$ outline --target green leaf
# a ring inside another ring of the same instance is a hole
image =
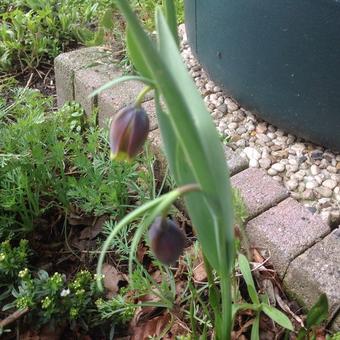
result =
[[[302,340],[306,339],[307,333],[306,329],[302,328],[299,330],[297,337],[297,340]]]
[[[253,303],[256,305],[260,304],[259,298],[256,290],[253,286],[249,285],[247,285],[247,289],[250,297]]]
[[[244,255],[240,253],[238,256],[238,261],[240,270],[247,285],[248,292],[251,299],[254,304],[258,304],[260,303],[259,298],[257,294],[255,284],[252,276],[251,271],[248,260]]]
[[[94,32],[86,28],[79,28],[75,30],[78,38],[82,43],[86,44],[91,42],[94,38]]]
[[[114,27],[114,20],[113,22],[114,11],[112,8],[108,8],[110,9],[107,9],[102,18],[100,22],[100,26],[101,26],[108,30],[112,30]]]
[[[95,46],[102,45],[104,41],[104,39],[105,33],[103,28],[101,26],[96,33],[93,41],[93,46]]]
[[[259,334],[259,329],[260,317],[260,313],[258,313],[255,318],[252,326],[251,335],[251,340],[258,340],[260,339]]]
[[[188,74],[177,49],[176,44],[163,16],[159,10],[157,16],[157,26],[159,37],[159,47],[162,59],[169,73],[167,81],[160,81],[164,98],[170,113],[170,120],[191,170],[192,175],[196,178],[206,196],[203,200],[194,195],[188,196],[186,200],[190,216],[198,232],[198,237],[203,249],[210,263],[219,271],[227,265],[225,261],[233,258],[233,245],[229,242],[233,238],[232,229],[233,210],[230,199],[231,190],[229,184],[222,146],[210,116],[206,109],[201,97],[197,91],[192,79]],[[227,250],[229,254],[225,253],[226,241],[229,246]],[[208,234],[214,234],[215,239]],[[188,129],[189,125],[193,127]]]
[[[175,41],[176,41],[176,45],[179,46],[179,39],[177,31],[177,23],[176,8],[173,0],[163,0],[163,8],[165,16],[167,20],[168,25]]]
[[[289,318],[283,313],[274,307],[264,304],[262,304],[262,311],[274,321],[281,326],[289,330],[293,331],[293,326]]]
[[[126,40],[127,52],[130,60],[134,66],[137,71],[144,77],[152,80],[152,76],[148,66],[145,61],[142,54],[139,51],[138,45],[136,43],[134,36],[131,32],[128,25],[126,36]]]
[[[310,310],[307,315],[306,324],[306,326],[308,329],[314,326],[316,326],[320,325],[323,321],[327,319],[328,315],[328,300],[326,294],[322,294],[317,301]]]

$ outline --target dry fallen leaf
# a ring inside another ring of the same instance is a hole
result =
[[[169,314],[165,314],[163,315],[162,315],[146,321],[136,326],[132,329],[133,334],[131,338],[131,340],[146,340],[150,338],[150,337],[159,336],[161,335],[168,325],[170,320],[171,319]]]
[[[68,217],[68,221],[69,225],[74,226],[92,226],[94,217],[93,216],[81,215],[71,212]]]
[[[81,231],[79,239],[81,240],[85,239],[89,239],[89,240],[93,239],[102,231],[102,227],[104,223],[108,220],[108,216],[107,215],[103,215],[96,219],[93,225],[89,225],[89,226],[85,228]]]
[[[116,268],[109,264],[105,263],[103,266],[102,270],[102,274],[104,275],[103,283],[108,292],[106,296],[108,297],[106,298],[111,298],[117,294],[119,290],[119,285],[118,287],[119,282],[124,280],[123,276]]]
[[[204,262],[200,262],[196,267],[194,267],[193,271],[193,275],[196,282],[203,282],[207,280],[207,274],[205,269]]]

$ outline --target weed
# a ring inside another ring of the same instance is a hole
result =
[[[82,1],[78,0],[64,0],[60,1],[52,0],[45,1],[45,0],[28,1],[20,0],[14,2],[5,0],[1,2],[0,13],[0,72],[11,71],[19,66],[23,70],[27,68],[32,69],[38,67],[40,63],[48,58],[54,58],[63,50],[81,39],[82,33],[85,29],[96,25],[97,18],[103,15],[105,9],[109,5],[109,1],[103,1],[99,2],[91,0]]]
[[[18,70],[35,69],[42,63],[56,57],[59,53],[75,46],[78,42],[91,46],[103,44],[107,36],[114,41],[116,45],[121,46],[123,41],[124,26],[116,15],[109,0],[100,1],[88,0],[64,0],[60,1],[54,0],[21,0],[13,1],[3,0],[0,5],[0,73]],[[136,11],[140,13],[150,30],[154,29],[154,23],[153,12],[155,7],[161,1],[141,1],[133,0],[132,3]],[[180,19],[183,21],[183,0],[178,0]]]
[[[143,190],[150,181],[146,171],[142,171],[138,162],[128,163],[109,162],[107,146],[107,130],[100,129],[89,124],[82,109],[78,104],[70,103],[57,112],[51,112],[51,101],[32,90],[14,90],[10,101],[14,104],[9,104],[1,110],[0,133],[2,137],[0,141],[0,226],[0,235],[6,236],[15,231],[28,232],[32,231],[38,217],[44,216],[52,209],[58,209],[66,214],[72,207],[76,207],[85,213],[99,216],[109,212],[113,219],[119,219],[135,202],[150,198],[149,194]]]

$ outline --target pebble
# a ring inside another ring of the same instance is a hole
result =
[[[235,122],[232,122],[228,124],[228,128],[232,130],[236,130],[238,126],[239,125]]]
[[[219,105],[217,108],[217,110],[224,114],[228,112],[228,109],[226,104],[221,104],[223,105]]]
[[[256,132],[259,134],[264,134],[267,130],[267,124],[265,123],[259,123],[256,127]]]
[[[330,166],[328,166],[327,169],[329,172],[336,174],[337,172],[337,171],[336,167]]]
[[[288,180],[285,184],[287,189],[291,191],[292,190],[296,189],[297,188],[299,183],[298,182],[298,181],[294,179],[292,179]]]
[[[294,152],[298,154],[303,152],[305,149],[306,148],[304,144],[300,143],[295,143],[297,144],[293,144],[290,149],[294,151]]]
[[[305,192],[304,191],[306,187],[305,183],[304,182],[300,182],[298,185],[298,189],[297,189],[299,193]]]
[[[314,175],[314,176],[319,174],[320,172],[320,171],[317,165],[313,164],[310,169],[311,170],[311,174]]]
[[[313,189],[317,187],[318,187],[318,183],[314,181],[308,181],[305,186],[307,189]]]
[[[313,214],[315,214],[317,211],[318,210],[314,207],[307,207],[308,210]]]
[[[302,194],[302,199],[307,200],[314,200],[315,198],[315,194],[313,190],[309,189],[305,190]]]
[[[261,155],[257,149],[250,147],[246,147],[243,151],[246,155],[248,158],[249,159],[254,159],[259,160],[261,157]]]
[[[297,171],[294,175],[294,176],[298,181],[302,181],[304,178],[306,174],[307,173],[303,170],[301,170]]]
[[[285,166],[283,164],[279,163],[276,163],[272,165],[272,169],[273,169],[278,172],[283,172],[285,170]]]
[[[232,99],[228,98],[226,98],[225,101],[224,101],[227,106],[227,109],[228,113],[232,113],[232,112],[237,110],[239,107]]]
[[[237,133],[241,135],[242,134],[246,133],[247,131],[245,127],[242,126],[240,127],[236,130]]]
[[[253,167],[258,168],[259,166],[259,161],[253,158],[251,159],[250,159],[249,163],[249,167]]]
[[[271,164],[271,160],[268,158],[261,158],[259,161],[259,163],[260,167],[266,170],[270,168]]]
[[[311,158],[314,160],[322,160],[323,158],[323,152],[319,150],[315,150],[311,152]]]
[[[330,213],[331,217],[330,215],[331,221],[332,223],[336,222],[339,223],[340,221],[340,209],[335,210],[331,211],[331,215]]]
[[[333,193],[332,190],[326,187],[322,186],[318,187],[314,190],[318,193],[323,197],[331,197]]]
[[[336,181],[331,179],[328,179],[326,180],[321,184],[325,187],[331,189],[333,189],[337,186],[337,182]]]
[[[267,171],[269,175],[273,176],[277,175],[277,171],[272,168],[269,168],[271,169],[267,169],[269,170]]]
[[[307,157],[306,156],[302,156],[298,158],[298,164],[300,164],[306,161],[307,159]]]

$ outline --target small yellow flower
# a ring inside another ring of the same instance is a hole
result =
[[[46,296],[41,302],[42,303],[42,307],[43,309],[47,309],[52,303],[52,301],[50,297]]]
[[[18,273],[18,277],[23,279],[24,278],[29,274],[29,272],[28,268],[26,268],[22,270]]]

